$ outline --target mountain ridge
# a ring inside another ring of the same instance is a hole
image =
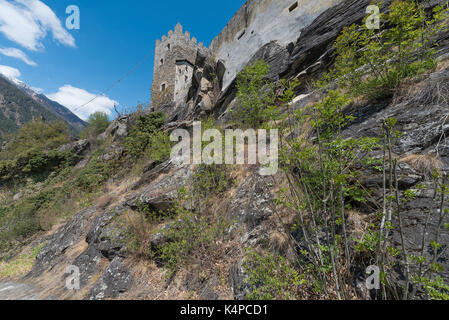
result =
[[[54,101],[30,88],[27,84],[17,79],[8,77],[0,74],[0,136],[17,131],[22,125],[40,116],[50,121],[62,120],[66,122],[72,134],[77,134],[87,125],[84,121],[74,114],[66,107]],[[25,105],[25,110],[22,109]]]

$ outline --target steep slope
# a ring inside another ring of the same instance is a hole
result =
[[[248,271],[249,252],[259,250],[290,260],[306,270],[311,266],[306,258],[299,259],[310,243],[306,238],[308,230],[298,228],[299,218],[307,209],[293,210],[280,204],[289,176],[300,181],[300,164],[291,173],[280,171],[275,176],[261,176],[257,165],[234,167],[229,174],[233,183],[213,194],[205,205],[199,200],[179,204],[182,191],[200,184],[196,197],[208,187],[201,184],[204,172],[194,165],[179,165],[170,160],[159,163],[143,157],[137,161],[129,157],[125,138],[132,138],[138,117],[151,115],[151,109],[117,119],[96,142],[103,141],[102,147],[80,161],[76,168],[87,168],[81,181],[86,184],[103,176],[103,165],[116,165],[101,188],[103,195],[85,203],[83,210],[72,210],[68,223],[41,236],[29,244],[33,249],[42,245],[31,271],[18,282],[29,282],[42,298],[53,296],[66,299],[246,299],[254,287],[263,286],[263,277],[278,276],[273,268],[287,266],[276,260],[270,260],[267,267]],[[438,202],[436,183],[432,176],[434,169],[449,172],[448,111],[449,58],[440,54],[437,68],[411,80],[393,96],[389,95],[378,100],[362,100],[347,106],[344,111],[355,118],[342,131],[343,138],[379,137],[379,123],[390,117],[397,118],[397,130],[403,133],[391,150],[398,162],[396,191],[405,201],[394,205],[400,213],[393,215],[390,236],[392,253],[402,245],[410,254],[438,262],[442,269],[439,273],[445,284],[449,281],[447,244],[449,240],[449,229],[440,230],[442,224],[449,224],[448,217],[442,217],[444,201]],[[270,80],[276,81],[282,78],[312,79],[332,64],[332,43],[342,28],[363,18],[368,0],[347,0],[320,15],[299,37],[298,41],[287,48],[274,41],[264,46],[248,61],[263,58],[271,65]],[[366,162],[360,169],[359,183],[367,192],[367,202],[357,202],[346,212],[348,237],[353,262],[347,273],[351,276],[344,284],[348,299],[370,299],[370,293],[366,287],[366,267],[373,263],[366,251],[358,249],[363,239],[368,247],[371,237],[369,226],[379,214],[386,182],[379,168]],[[228,125],[229,113],[236,105],[234,83],[218,97],[211,84],[220,82],[218,66],[209,61],[197,67],[211,71],[198,76],[197,84],[191,89],[192,109],[183,105],[167,106],[174,122],[164,124],[160,131],[167,132],[180,128],[191,129],[193,121],[208,113]],[[317,278],[308,278],[305,271],[301,283],[295,285],[296,299],[337,299],[332,280],[328,291],[320,290]],[[399,300],[405,277],[400,258],[390,261],[392,266],[388,297]],[[291,108],[297,111],[320,99],[320,94],[304,87],[295,93]],[[81,290],[71,291],[66,289],[67,267],[79,268]],[[324,231],[318,230],[311,244],[318,248],[327,243]],[[218,102],[211,108],[195,108],[206,95]],[[441,34],[441,54],[448,50],[447,34]],[[314,130],[305,132],[305,140],[315,143]],[[179,217],[166,208],[173,207],[185,215]],[[177,272],[170,274],[170,265],[175,260]],[[288,268],[285,282],[290,283],[293,277]],[[381,158],[382,149],[375,149],[373,157]],[[334,231],[341,239],[343,232],[340,225]],[[434,250],[438,237],[443,245],[439,250]],[[313,174],[305,170],[305,180],[313,178]],[[184,261],[177,260],[179,253],[185,253]]]
[[[43,94],[39,94],[28,86],[23,82],[16,79],[15,81],[9,81],[19,89],[25,93],[38,103],[43,106],[49,111],[58,116],[64,120],[72,127],[77,131],[82,130],[86,125],[86,123],[64,106],[55,101],[51,100]]]
[[[4,78],[0,76],[0,136],[15,132],[19,127],[33,119],[37,118],[41,116],[50,121],[54,121],[59,119],[58,117],[20,90],[10,82]]]

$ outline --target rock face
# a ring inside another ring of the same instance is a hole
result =
[[[122,293],[128,290],[132,280],[132,276],[123,264],[124,259],[128,257],[124,231],[114,224],[114,219],[123,212],[124,207],[120,206],[109,210],[101,211],[94,207],[82,211],[75,216],[73,220],[48,239],[46,245],[37,257],[33,270],[27,275],[28,279],[38,278],[45,271],[50,271],[61,263],[79,267],[80,283],[81,288],[88,286],[99,272],[102,273],[100,280],[96,280],[87,299],[99,299],[116,298]],[[87,248],[77,257],[67,257],[65,253],[83,243],[87,243]]]
[[[179,166],[173,163],[171,159],[145,174],[143,178],[133,187],[136,188],[146,182],[148,185],[141,191],[137,197],[135,196],[126,203],[132,207],[136,207],[139,203],[142,204],[149,205],[155,209],[160,210],[168,209],[173,203],[178,196],[178,190],[184,186],[189,180],[193,173],[193,168],[190,166]]]
[[[449,243],[449,232],[441,226],[449,222],[449,216],[440,224],[440,202],[434,191],[434,184],[432,180],[433,169],[440,169],[444,172],[449,172],[449,143],[445,137],[449,132],[447,101],[444,101],[444,94],[448,92],[449,68],[442,70],[431,74],[425,80],[411,84],[409,90],[399,93],[396,99],[389,97],[377,103],[372,103],[357,111],[358,119],[343,132],[346,137],[372,137],[381,135],[380,125],[383,119],[390,118],[397,118],[396,130],[403,133],[393,148],[394,154],[402,159],[398,169],[398,182],[402,198],[404,190],[411,189],[417,191],[416,198],[405,202],[401,207],[406,245],[409,254],[420,256],[422,250],[423,234],[425,239],[424,253],[427,259],[432,260],[434,252],[430,243],[436,240],[437,229],[441,227],[439,242],[444,244],[440,250],[437,261],[445,266],[445,271],[441,274],[446,282],[449,281],[447,244]],[[373,192],[373,196],[378,203],[382,203],[382,174],[366,171],[360,183]],[[392,234],[393,243],[397,246],[401,245],[400,235],[396,227]],[[404,277],[401,270],[397,276],[399,284]],[[397,217],[393,217],[393,225],[398,226]],[[418,188],[419,184],[423,186],[423,191]],[[428,225],[425,233],[426,221]]]
[[[89,300],[100,300],[117,298],[121,294],[126,292],[130,287],[132,280],[128,270],[124,265],[123,259],[117,256],[111,263],[105,272],[100,280],[95,286],[90,293],[88,297]]]
[[[224,62],[226,68],[226,72],[223,78],[223,88],[227,88],[236,76],[250,60],[253,55],[262,47],[272,41],[279,41],[282,46],[287,47],[288,44],[297,40],[303,29],[307,27],[322,13],[342,1],[338,0],[315,1],[315,0],[300,1],[282,0],[267,0],[263,1],[255,0],[248,0],[238,11],[223,30],[212,42],[210,46],[213,55]]]
[[[57,150],[60,152],[64,152],[69,151],[78,156],[83,156],[87,155],[90,151],[90,142],[87,140],[81,140],[73,143],[70,143],[62,146]]]
[[[159,164],[149,161],[138,181],[128,185],[115,195],[112,204],[105,207],[93,206],[77,213],[72,220],[47,239],[47,243],[38,256],[34,268],[26,278],[35,279],[63,264],[80,267],[82,288],[88,288],[82,298],[96,300],[120,298],[132,289],[141,290],[142,296],[157,299],[172,286],[179,290],[197,293],[199,298],[208,299],[230,298],[245,299],[249,289],[244,268],[245,255],[242,250],[271,244],[270,235],[278,226],[274,221],[279,213],[273,203],[275,192],[281,185],[280,175],[269,177],[260,176],[256,167],[248,168],[231,191],[220,196],[220,209],[232,222],[225,236],[232,241],[232,248],[223,255],[230,265],[222,277],[201,274],[201,266],[196,266],[186,271],[181,281],[173,283],[168,280],[161,285],[152,287],[160,271],[158,264],[150,266],[158,271],[145,278],[134,270],[134,262],[127,246],[127,230],[117,223],[130,210],[136,210],[142,204],[154,210],[165,210],[171,208],[178,197],[179,189],[187,185],[195,170],[194,166],[177,165],[174,160]],[[210,113],[226,124],[229,120],[229,112],[235,104],[235,73],[247,64],[262,58],[270,64],[269,80],[276,81],[284,77],[296,77],[302,80],[312,79],[332,63],[332,42],[343,27],[362,20],[370,0],[322,1],[302,1],[297,8],[289,1],[261,1],[248,1],[210,46],[217,54],[215,61],[197,51],[189,75],[191,82],[185,101],[159,105],[158,109],[167,113],[169,122],[163,129],[168,132],[177,128],[190,129],[191,120]],[[349,106],[345,111],[357,118],[344,129],[343,137],[368,137],[379,136],[379,124],[382,119],[393,117],[398,119],[398,129],[403,133],[393,151],[401,160],[398,166],[398,181],[401,197],[408,188],[416,191],[416,198],[401,205],[407,249],[410,254],[419,254],[422,249],[422,236],[427,221],[428,225],[424,246],[424,254],[430,258],[434,253],[430,243],[435,237],[440,215],[438,203],[432,190],[431,172],[436,167],[448,173],[449,167],[449,145],[445,138],[449,133],[447,100],[441,99],[442,93],[449,93],[449,67],[411,84],[411,91],[367,103]],[[121,145],[135,121],[135,115],[121,117],[112,123],[101,138],[112,142],[100,157],[102,161],[121,158],[123,151]],[[372,194],[371,203],[357,207],[367,217],[375,214],[370,206],[382,201],[382,174],[369,168],[363,168],[359,182]],[[148,241],[156,250],[170,241],[164,231],[169,230],[172,222],[164,221],[148,236]],[[449,280],[448,231],[441,231],[440,242],[444,243],[437,261],[445,266],[444,279]],[[299,109],[318,99],[319,95],[301,88],[301,94],[294,100],[293,107]],[[354,285],[362,298],[369,294],[362,288],[365,275],[360,273],[355,275]],[[83,155],[88,148],[83,140],[63,147]],[[398,262],[394,276],[398,288],[405,277]],[[158,43],[161,50],[171,50],[169,34]],[[218,289],[224,278],[231,296],[222,295]],[[301,248],[301,234],[283,230],[285,236],[297,239]],[[390,236],[395,245],[400,246],[400,235],[395,228]],[[175,37],[188,37],[178,29]],[[397,226],[397,217],[393,217],[393,224]]]
[[[35,277],[40,275],[44,271],[52,268],[60,262],[65,251],[79,242],[82,241],[86,233],[86,231],[92,220],[96,209],[92,207],[78,213],[72,220],[49,239],[46,246],[42,249],[36,259],[36,263],[33,269],[28,276],[32,276]]]

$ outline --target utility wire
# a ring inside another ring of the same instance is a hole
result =
[[[103,96],[107,93],[117,85],[128,77],[134,72],[151,56],[152,52],[152,50],[145,58],[140,61],[137,65],[121,78],[115,82],[103,92],[97,95],[89,101],[84,104],[79,106],[72,110],[72,112],[75,112],[86,106],[91,103],[98,98]]]

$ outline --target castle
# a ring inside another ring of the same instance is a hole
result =
[[[214,38],[208,49],[201,43],[197,44],[196,38],[190,38],[189,32],[184,33],[180,23],[175,28],[175,32],[171,31],[156,42],[154,72],[152,90],[152,105],[156,108],[165,104],[181,104],[186,101],[193,78],[198,56],[214,58],[216,62],[221,61],[225,69],[222,76],[220,89],[224,90],[230,85],[237,75],[258,51],[265,45],[273,41],[286,48],[288,44],[297,40],[303,30],[308,26],[323,12],[342,1],[340,0],[247,0],[245,4],[239,9],[219,35]]]
[[[205,56],[210,56],[210,52],[202,43],[198,43],[195,37],[191,37],[189,31],[183,32],[183,27],[178,23],[175,28],[174,33],[171,29],[166,36],[164,35],[161,40],[156,40],[154,69],[152,91],[152,106],[159,106],[173,102],[176,104],[185,102],[192,81],[194,69],[198,54]]]

